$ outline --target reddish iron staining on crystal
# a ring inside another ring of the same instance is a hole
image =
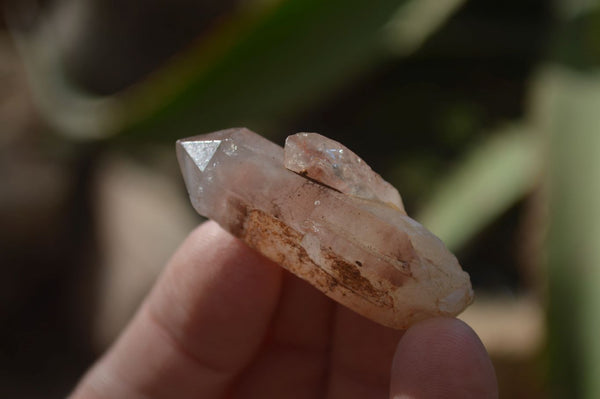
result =
[[[436,237],[406,215],[398,192],[373,171],[357,156],[341,144],[314,133],[289,136],[285,150],[247,129],[240,127],[177,141],[177,154],[192,204],[199,213],[213,219],[259,252],[310,283],[338,302],[375,321],[394,328],[405,328],[417,320],[437,315],[453,316],[461,312],[472,300],[472,291],[468,275],[460,267],[456,259]]]

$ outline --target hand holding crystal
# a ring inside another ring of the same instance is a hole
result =
[[[472,301],[473,295],[469,275],[462,270],[456,258],[438,238],[405,213],[399,192],[376,173],[359,157],[340,143],[315,133],[299,133],[288,137],[284,148],[245,128],[232,128],[177,141],[177,154],[190,199],[197,212],[217,222],[225,229],[267,257],[311,284],[333,299],[360,314],[386,326],[403,329],[418,321],[435,316],[456,316]]]
[[[207,222],[194,231],[175,254],[130,324],[113,346],[84,377],[71,398],[311,398],[497,398],[497,390],[493,368],[483,346],[473,331],[461,321],[449,318],[434,318],[416,323],[405,332],[384,327],[361,316],[336,303],[308,284],[262,256],[223,230],[215,222]]]

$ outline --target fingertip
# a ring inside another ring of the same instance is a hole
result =
[[[241,298],[246,302],[253,299],[265,298],[272,300],[278,296],[278,292],[282,277],[282,269],[270,260],[249,247],[242,241],[236,238],[226,231],[214,221],[209,220],[192,231],[171,259],[166,269],[156,294],[160,297],[163,293],[160,288],[173,289],[174,285],[177,291],[185,291],[184,287],[196,291],[203,287],[207,290],[215,291],[215,297],[221,301],[221,307],[226,299],[237,300]],[[196,302],[187,300],[182,303],[196,304]]]
[[[260,347],[278,303],[282,276],[281,268],[229,234],[213,222],[206,222],[194,230],[175,253],[136,315],[114,346],[84,378],[73,397],[86,397],[94,393],[99,397],[207,397],[221,397],[232,379],[248,364]]]
[[[238,245],[235,238],[228,233],[215,222],[211,220],[209,220],[197,226],[194,230],[193,229],[174,254],[169,264],[186,264],[181,258],[188,259],[196,259],[208,248],[212,247],[215,243],[219,243],[224,246]]]
[[[222,229],[216,222],[207,221],[195,229],[176,252],[152,293],[148,301],[154,312],[168,320],[170,325],[177,327],[178,333],[190,336],[190,341],[198,342],[197,337],[208,333],[211,329],[226,330],[233,333],[245,330],[253,331],[252,325],[262,331],[270,319],[278,300],[282,277],[282,268],[249,247],[243,242]],[[223,338],[223,334],[215,334],[219,339]]]
[[[494,369],[486,350],[476,333],[465,323],[458,319],[446,318],[432,318],[418,323],[407,330],[397,347],[392,368],[391,397],[396,399],[405,398],[498,398],[497,382]]]

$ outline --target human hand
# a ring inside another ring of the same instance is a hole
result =
[[[194,231],[178,250],[130,324],[113,346],[86,375],[72,394],[72,398],[343,398],[496,398],[498,394],[494,371],[486,351],[475,333],[464,323],[456,319],[436,318],[418,323],[405,332],[393,330],[376,324],[337,304],[312,287],[254,251],[224,231],[215,222],[207,222]]]

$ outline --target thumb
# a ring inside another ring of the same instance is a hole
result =
[[[444,318],[434,318],[416,324],[405,333],[397,347],[393,362],[392,371],[390,397],[394,399],[459,398],[498,398],[498,389],[494,369],[485,348],[476,334],[468,325],[458,319]]]

